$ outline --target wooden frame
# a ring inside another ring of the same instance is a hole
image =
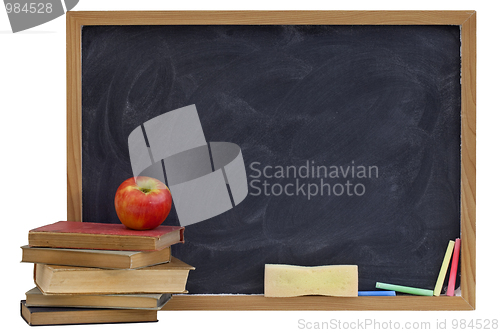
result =
[[[476,245],[475,229],[476,221],[476,32],[476,11],[207,11],[127,12],[76,12],[68,11],[67,16],[67,220],[82,221],[81,120],[82,111],[81,60],[81,27],[89,25],[207,25],[223,24],[228,25],[290,25],[316,25],[320,24],[333,25],[457,25],[461,27],[462,54],[461,75],[462,82],[461,95],[462,110],[461,141],[461,228],[462,248],[461,271],[461,296],[453,297],[421,297],[417,296],[340,298],[316,296],[307,296],[289,299],[275,298],[266,298],[261,295],[216,296],[194,295],[175,295],[162,310],[471,310],[475,309],[475,267]]]

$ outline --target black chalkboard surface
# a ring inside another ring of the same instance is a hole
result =
[[[301,265],[355,264],[359,266],[359,290],[373,290],[377,281],[433,289],[448,241],[460,237],[460,26],[85,26],[82,30],[82,207],[83,221],[119,223],[113,206],[114,193],[122,181],[133,176],[126,139],[132,130],[150,118],[195,103],[207,141],[233,142],[241,147],[249,185],[249,194],[237,207],[213,218],[186,227],[186,243],[173,246],[173,255],[196,267],[189,277],[187,288],[191,293],[263,294],[264,263],[279,263]],[[164,224],[179,225],[174,207]]]

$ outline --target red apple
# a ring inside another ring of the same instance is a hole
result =
[[[172,198],[171,193],[167,186],[160,181],[154,178],[140,176],[135,178],[133,177],[128,179],[121,184],[118,188],[115,195],[115,209],[119,219],[122,223],[129,228],[137,230],[146,230],[153,229],[160,225],[166,218],[171,210],[172,202]]]

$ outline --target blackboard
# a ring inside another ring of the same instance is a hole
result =
[[[81,27],[81,123],[82,221],[119,223],[113,204],[114,192],[121,182],[132,176],[127,140],[132,129],[160,114],[189,105],[195,104],[207,140],[235,143],[241,148],[250,191],[243,202],[233,209],[210,219],[186,227],[186,243],[173,246],[173,255],[197,268],[189,276],[187,288],[192,294],[263,294],[264,263],[304,265],[355,264],[359,266],[359,290],[373,290],[376,281],[433,289],[448,241],[461,236],[461,30],[456,25],[107,25]],[[164,224],[179,225],[175,206]]]

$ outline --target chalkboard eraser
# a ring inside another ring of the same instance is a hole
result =
[[[336,265],[316,266],[312,267],[275,264],[265,264],[264,291],[264,297],[292,297],[306,295],[319,295],[345,297],[358,297],[358,269],[357,265]]]

